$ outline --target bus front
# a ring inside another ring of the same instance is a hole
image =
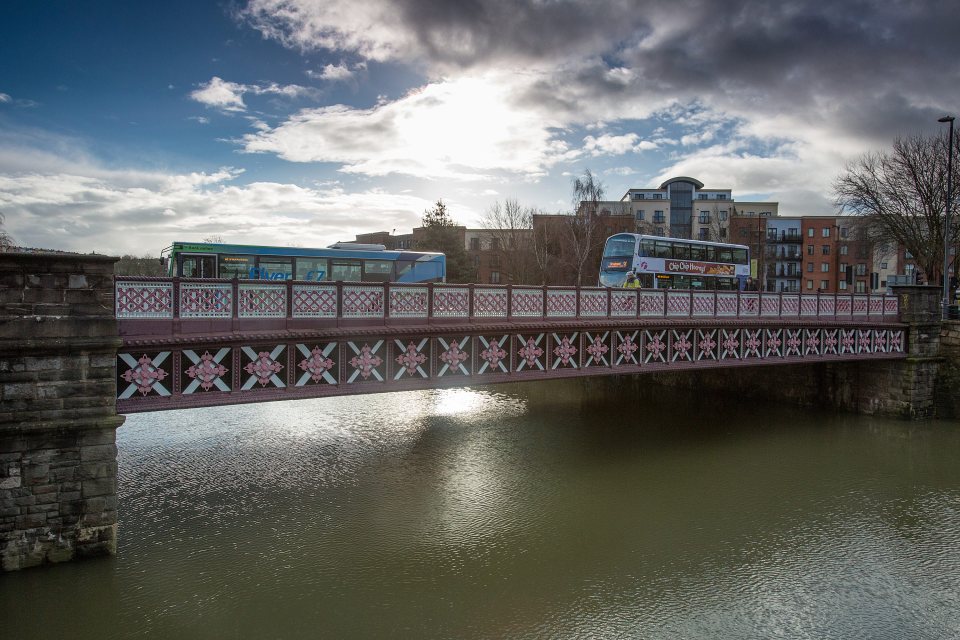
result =
[[[607,238],[602,256],[599,280],[599,286],[617,288],[622,287],[626,279],[627,272],[632,270],[637,248],[638,236],[634,234],[620,233]]]

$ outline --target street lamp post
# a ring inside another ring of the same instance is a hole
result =
[[[945,116],[938,119],[939,123],[949,123],[948,147],[947,195],[944,228],[944,249],[943,272],[943,300],[942,319],[948,319],[949,297],[949,259],[950,237],[950,222],[952,198],[952,173],[953,137],[954,116]]]

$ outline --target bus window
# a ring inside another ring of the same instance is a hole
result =
[[[270,257],[259,257],[257,267],[252,273],[253,278],[273,280],[284,280],[293,278],[293,258],[287,258],[270,256]]]
[[[717,256],[716,261],[723,263],[733,263],[733,257],[732,250],[728,248],[721,248],[717,247]]]
[[[672,248],[671,243],[667,242],[662,242],[658,241],[655,245],[655,257],[662,258],[672,258]]]
[[[716,262],[716,248],[712,246],[706,246],[705,249],[705,260],[709,262]]]
[[[690,259],[690,249],[689,245],[682,243],[676,243],[673,247],[673,257],[677,259]]]
[[[435,281],[440,281],[442,278],[440,263],[433,261],[418,261],[414,263],[412,270],[416,281],[422,281],[426,282]]]
[[[216,278],[216,255],[182,255],[181,269],[180,275],[184,277],[201,278]]]
[[[615,236],[608,239],[604,250],[603,257],[623,257],[627,256],[632,257],[634,254],[636,243],[636,239],[631,236]]]
[[[225,278],[233,279],[237,278],[242,279],[251,278],[250,273],[255,264],[254,256],[236,255],[219,255],[219,269],[220,277]]]
[[[335,260],[331,260],[331,275],[330,279],[357,282],[361,281],[361,262],[358,260]]]
[[[693,260],[702,261],[706,260],[706,247],[699,245],[694,245],[690,247],[690,258]]]
[[[655,241],[645,239],[641,241],[641,246],[639,255],[649,257],[655,257]]]
[[[414,261],[404,260],[396,260],[396,281],[400,282],[405,281],[410,281],[411,279],[409,275],[414,264]]]
[[[739,264],[747,264],[747,251],[744,249],[732,249],[732,262]]]
[[[387,282],[391,280],[392,270],[392,264],[390,261],[376,260],[365,260],[363,263],[363,281],[380,282]]]
[[[302,280],[315,281],[328,279],[329,272],[328,269],[328,262],[326,259],[302,258],[296,258],[296,280]]]

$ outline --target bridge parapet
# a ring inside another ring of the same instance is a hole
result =
[[[643,290],[584,287],[534,287],[526,286],[331,282],[327,283],[135,278],[116,278],[116,314],[123,332],[163,333],[164,321],[203,321],[212,330],[225,329],[242,330],[247,320],[267,328],[263,321],[280,320],[288,329],[323,326],[362,326],[373,322],[416,321],[418,325],[428,322],[542,319],[652,318],[811,319],[852,322],[898,321],[900,297],[871,294],[803,294],[712,291]],[[126,321],[155,321],[151,325]]]

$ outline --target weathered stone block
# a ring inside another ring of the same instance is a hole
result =
[[[111,460],[115,460],[117,455],[117,448],[115,444],[105,444],[101,445],[97,445],[83,446],[80,450],[81,461],[86,462],[90,461]]]
[[[97,478],[99,479],[84,480],[82,483],[82,493],[84,498],[99,497],[101,496],[112,495],[116,493],[116,478]]]

